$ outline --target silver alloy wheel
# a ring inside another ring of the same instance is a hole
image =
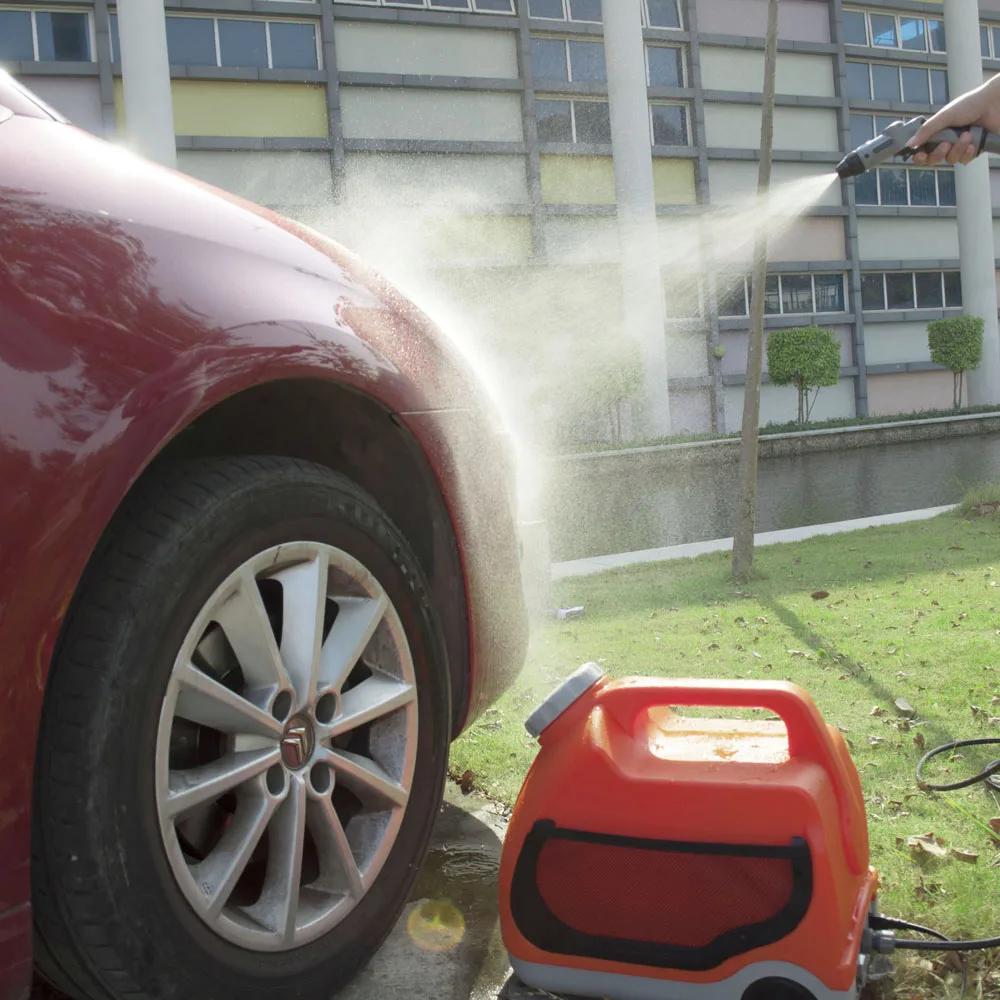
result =
[[[266,549],[237,569],[217,588],[192,625],[175,660],[160,715],[156,748],[156,800],[162,839],[176,882],[199,917],[222,938],[254,951],[283,951],[317,939],[343,920],[371,886],[396,840],[411,789],[417,746],[417,697],[412,657],[400,619],[380,584],[358,561],[343,551],[317,542],[295,542]]]

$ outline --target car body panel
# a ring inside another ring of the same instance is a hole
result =
[[[48,668],[73,592],[107,524],[130,487],[155,457],[198,417],[247,388],[281,380],[330,380],[376,401],[409,429],[434,471],[457,538],[468,604],[471,680],[466,720],[471,719],[515,677],[523,660],[526,632],[511,498],[497,478],[504,444],[494,412],[461,356],[425,316],[355,256],[319,234],[131,155],[49,117],[18,90],[11,90],[0,73],[0,104],[17,112],[0,124],[0,642],[5,654],[0,663],[0,751],[13,764],[0,788],[0,915],[29,901],[30,795],[36,738]],[[23,957],[2,930],[14,917],[0,918],[0,997]]]

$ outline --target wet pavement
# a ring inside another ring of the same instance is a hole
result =
[[[499,931],[497,911],[497,889],[500,855],[506,824],[506,811],[474,793],[465,796],[455,784],[449,782],[429,854],[415,885],[409,905],[379,953],[337,1000],[498,1000],[522,1000],[542,995],[508,983],[509,968]],[[65,996],[39,983],[32,994],[32,1000],[68,1000]]]

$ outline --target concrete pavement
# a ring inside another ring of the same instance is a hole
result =
[[[720,539],[588,558],[552,564],[552,580],[593,574],[643,563],[661,562],[693,557],[708,553],[731,550],[733,542],[731,538]],[[799,541],[818,536],[858,530],[866,528],[928,519],[954,509],[954,506],[941,506],[872,517],[758,533],[754,536],[756,546]]]

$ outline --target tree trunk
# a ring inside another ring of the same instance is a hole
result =
[[[806,398],[807,388],[801,384],[797,384],[798,409],[797,416],[797,423],[801,425],[806,420]]]
[[[739,470],[739,492],[732,561],[732,571],[735,578],[742,582],[749,580],[753,568],[759,429],[760,393],[763,357],[765,296],[767,253],[766,207],[761,205],[755,244],[753,284]],[[779,0],[769,0],[765,56],[764,86],[758,188],[758,198],[765,201],[769,194],[773,143]]]
[[[964,372],[959,372],[955,375],[957,394],[956,409],[961,409],[962,407],[964,382]]]

